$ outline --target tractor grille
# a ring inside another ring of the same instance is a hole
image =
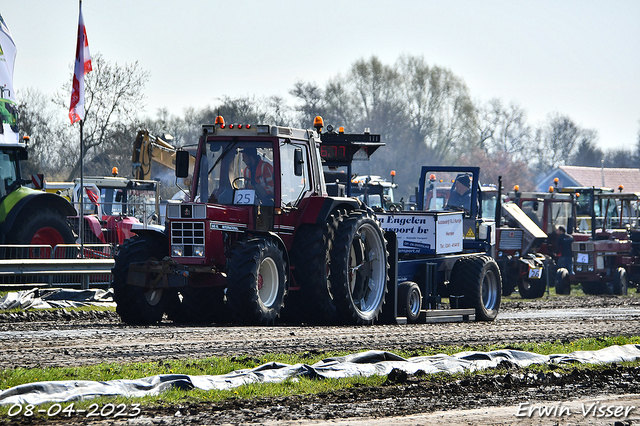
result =
[[[185,252],[190,252],[187,247],[196,245],[203,246],[205,243],[205,222],[171,222],[171,245],[185,245]]]
[[[522,247],[523,230],[514,229],[512,230],[504,230],[500,232],[499,249],[504,250],[520,250]]]

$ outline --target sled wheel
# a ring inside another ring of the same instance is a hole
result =
[[[413,282],[407,281],[399,284],[398,287],[398,304],[399,316],[405,316],[408,323],[417,323],[419,318],[421,307],[422,309],[422,295],[418,285]]]
[[[452,270],[450,280],[452,287],[452,294],[460,296],[459,306],[462,308],[475,308],[476,314],[476,319],[482,321],[493,321],[497,316],[500,307],[502,290],[501,278],[498,266],[494,260],[488,256],[481,255],[462,258],[456,261]]]

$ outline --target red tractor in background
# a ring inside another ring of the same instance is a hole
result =
[[[574,233],[572,246],[573,256],[573,273],[565,268],[558,269],[556,277],[556,288],[568,291],[571,285],[579,283],[586,294],[603,294],[626,295],[630,282],[636,284],[640,282],[640,215],[638,207],[640,203],[640,193],[597,193],[594,187],[589,195],[591,202],[590,233]]]

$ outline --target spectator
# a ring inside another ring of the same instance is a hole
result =
[[[573,274],[573,261],[572,244],[574,240],[572,236],[566,233],[566,229],[563,225],[558,226],[556,231],[557,235],[556,242],[556,253],[558,257],[557,264],[558,268],[566,268],[569,272],[569,273]]]

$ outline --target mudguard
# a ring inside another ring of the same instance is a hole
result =
[[[77,211],[68,200],[59,195],[36,190],[26,187],[20,187],[5,197],[0,204],[0,223],[1,237],[4,240],[6,234],[12,227],[16,219],[24,212],[30,209],[49,209],[61,212],[65,216],[73,216],[77,215]]]

